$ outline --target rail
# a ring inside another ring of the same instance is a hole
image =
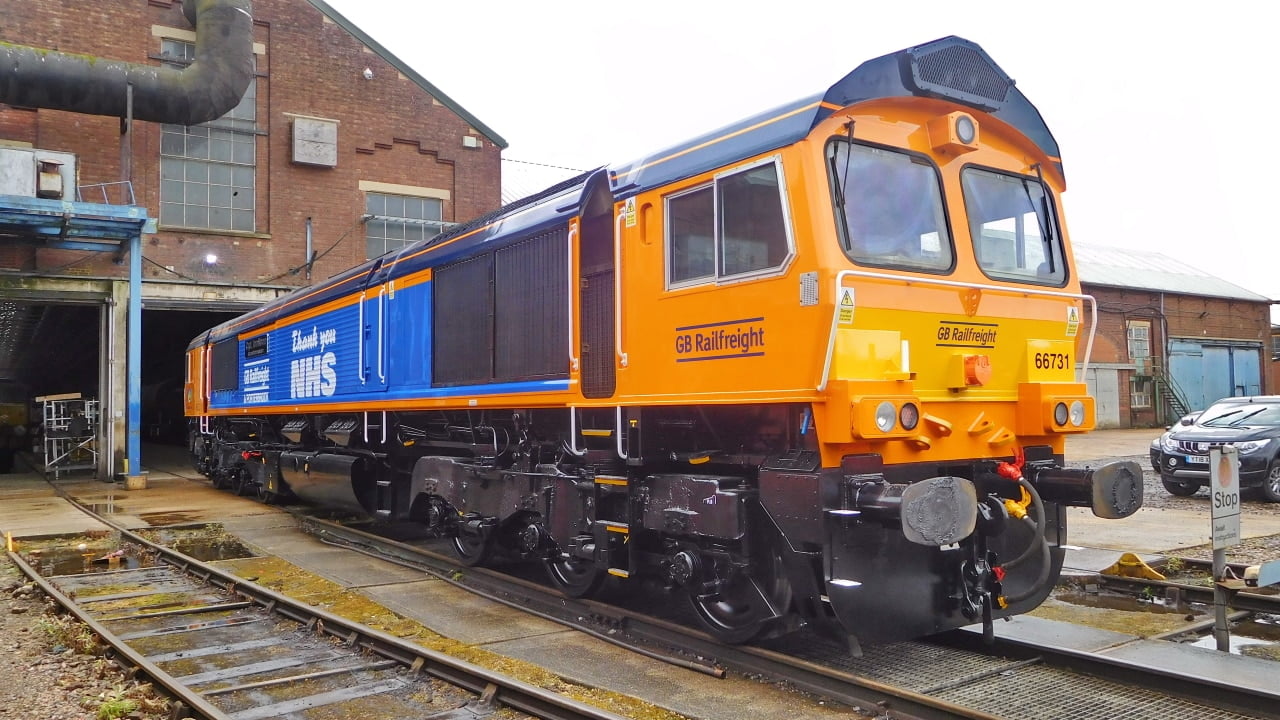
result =
[[[301,623],[326,635],[343,640],[346,645],[359,651],[372,653],[465,690],[481,698],[483,702],[496,703],[546,720],[623,720],[620,716],[399,638],[289,597],[144,538],[67,497],[73,506],[119,533],[121,539],[145,548],[165,565],[208,584],[249,601],[245,603]],[[209,720],[251,716],[226,712],[204,698],[188,684],[168,674],[112,632],[39,574],[16,553],[10,553],[16,564],[48,594],[67,607],[133,665],[147,674],[182,702]]]
[[[1188,717],[1212,709],[1220,719],[1253,717],[1220,709],[1227,706],[1265,714],[1280,700],[1280,695],[1233,688],[1175,669],[1148,667],[1124,658],[1041,645],[1008,637],[997,637],[995,648],[983,647],[980,633],[959,630],[936,639],[869,647],[864,657],[849,658],[848,649],[827,635],[802,631],[758,645],[727,646],[677,621],[587,599],[565,598],[552,588],[477,566],[460,573],[451,559],[428,550],[321,519],[306,516],[303,528],[338,546],[358,546],[384,559],[424,569],[474,593],[538,614],[587,633],[606,626],[610,642],[627,643],[680,658],[701,658],[733,671],[783,682],[797,689],[849,705],[884,708],[887,717],[983,719],[1018,717],[1024,720],[1061,717],[1066,704],[1096,702],[1098,697],[1123,697],[1132,718]],[[1033,696],[1042,691],[1073,693],[1062,705],[1046,700],[1032,711],[1019,699]],[[1007,693],[1006,678],[1017,678],[1018,692]],[[1077,717],[1107,715],[1102,711]]]

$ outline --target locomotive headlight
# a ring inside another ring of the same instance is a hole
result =
[[[977,150],[980,132],[979,125],[973,116],[963,111],[955,111],[929,119],[926,126],[931,146],[939,152],[955,155]]]
[[[1059,426],[1065,425],[1068,421],[1069,412],[1066,403],[1060,402],[1054,406],[1054,423]]]
[[[919,408],[913,403],[905,403],[899,412],[899,422],[904,430],[913,430],[918,425],[919,417]]]
[[[1076,400],[1071,403],[1069,412],[1071,425],[1078,427],[1084,424],[1085,420],[1085,405],[1081,400]]]
[[[875,418],[875,423],[877,428],[882,432],[889,432],[894,429],[897,417],[897,411],[893,403],[888,401],[883,401],[876,407]]]

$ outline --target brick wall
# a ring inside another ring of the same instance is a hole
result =
[[[1259,352],[1262,392],[1280,392],[1273,372],[1269,372],[1270,360],[1269,338],[1270,334],[1269,303],[1085,285],[1083,291],[1094,296],[1099,304],[1098,329],[1091,360],[1095,363],[1133,364],[1134,360],[1128,352],[1127,329],[1129,321],[1145,321],[1150,323],[1149,343],[1156,370],[1166,367],[1166,351],[1168,339],[1187,338],[1255,342],[1263,345]],[[1121,369],[1120,374],[1121,423],[1134,427],[1151,426],[1170,420],[1157,415],[1154,405],[1160,402],[1156,397],[1152,408],[1135,408],[1130,405],[1130,383],[1135,374],[1133,370]],[[1082,352],[1089,318],[1086,310],[1085,325],[1079,339],[1078,352]]]
[[[364,228],[358,222],[365,209],[360,180],[442,189],[451,194],[443,209],[444,220],[461,222],[494,209],[500,204],[500,149],[485,137],[480,148],[464,148],[461,136],[475,133],[464,120],[304,0],[277,0],[254,3],[254,41],[267,49],[257,56],[257,129],[256,156],[256,232],[247,234],[162,230],[144,247],[144,277],[179,281],[179,274],[203,282],[306,284],[302,273],[289,274],[305,261],[305,224],[312,217],[315,251],[334,248],[315,265],[313,276],[320,280],[365,260]],[[44,0],[33,3],[0,3],[0,40],[130,62],[157,64],[161,39],[152,33],[152,25],[191,30],[175,0],[118,0],[108,3],[86,3],[81,0]],[[0,107],[0,140],[27,141],[38,147],[78,154],[81,185],[120,180],[119,119],[44,110],[34,111]],[[287,113],[339,120],[337,168],[324,168],[291,163],[291,118]],[[134,194],[154,218],[159,215],[159,166],[160,124],[139,122],[134,127],[132,162]],[[41,251],[33,257],[1,257],[2,262],[45,273],[65,266],[78,274],[123,278],[126,268],[114,265],[107,254],[84,258],[63,252]],[[208,253],[217,254],[219,262],[210,268],[202,259]],[[374,73],[371,81],[361,75],[367,66]]]

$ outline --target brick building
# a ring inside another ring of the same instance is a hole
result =
[[[181,384],[181,350],[198,331],[294,288],[321,279],[500,206],[501,137],[321,0],[259,0],[252,5],[253,78],[238,107],[215,121],[192,127],[154,122],[134,122],[129,145],[123,144],[121,118],[0,104],[0,152],[55,151],[75,155],[74,177],[86,201],[141,205],[159,226],[143,240],[143,385]],[[0,236],[0,313],[8,320],[0,331],[0,377],[18,378],[33,394],[74,391],[104,397],[104,417],[119,417],[127,268],[118,254],[59,249]],[[184,14],[181,0],[115,0],[109,3],[43,0],[32,3],[0,3],[0,42],[143,65],[182,67],[193,61],[197,36]],[[103,434],[125,431],[119,420]]]
[[[1100,427],[1151,427],[1168,424],[1187,411],[1202,409],[1219,397],[1280,392],[1270,379],[1271,351],[1270,299],[1160,254],[1076,244],[1074,250],[1083,290],[1098,301],[1098,324],[1087,381],[1097,401]]]
[[[1273,394],[1280,394],[1280,325],[1272,325],[1271,330],[1271,351],[1269,392]]]

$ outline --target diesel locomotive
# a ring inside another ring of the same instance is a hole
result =
[[[217,484],[269,498],[285,495],[390,521],[415,522],[448,539],[463,563],[476,566],[499,556],[544,564],[553,584],[569,596],[588,596],[608,584],[641,582],[686,595],[705,629],[728,643],[807,626],[848,638],[851,646],[926,635],[1029,611],[1046,597],[1062,569],[1068,506],[1090,507],[1101,518],[1123,518],[1142,504],[1142,470],[1130,461],[1084,469],[1064,467],[1064,438],[1093,429],[1095,404],[1084,383],[1097,308],[1080,289],[1060,208],[1066,181],[1056,141],[1036,109],[979,45],[949,36],[865,62],[824,91],[629,163],[603,167],[296,292],[200,334],[187,347],[186,404],[194,463]]]

